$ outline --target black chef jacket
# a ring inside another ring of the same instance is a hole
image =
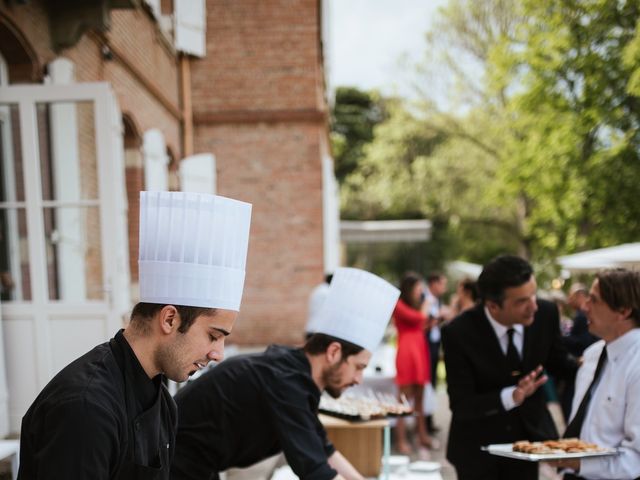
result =
[[[111,341],[98,346],[70,364],[54,377],[38,396],[23,418],[21,435],[19,480],[46,479],[74,480],[141,479],[168,479],[170,461],[174,451],[176,424],[176,406],[161,381],[161,375],[150,380],[120,330]]]
[[[199,480],[218,479],[217,473],[231,467],[246,467],[283,450],[289,464],[298,477],[305,480],[325,480],[334,478],[338,473],[326,461],[335,451],[317,417],[320,391],[311,377],[311,367],[303,350],[271,345],[264,353],[233,357],[226,360],[180,390],[175,398],[178,408],[179,422],[175,456],[171,469],[171,479],[190,479]]]

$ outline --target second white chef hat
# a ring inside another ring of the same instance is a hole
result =
[[[333,277],[327,297],[319,313],[315,323],[315,332],[330,335],[352,343],[372,352],[376,349],[382,338],[400,293],[398,289],[383,279],[371,273],[353,268],[338,268]]]

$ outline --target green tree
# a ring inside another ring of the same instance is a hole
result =
[[[640,4],[634,1],[600,0],[546,0],[542,2],[527,0],[523,3],[528,21],[521,24],[516,39],[507,39],[501,55],[494,57],[495,71],[501,73],[515,91],[509,102],[515,135],[509,135],[505,167],[508,182],[521,189],[527,199],[527,230],[535,256],[546,257],[587,247],[598,247],[636,239],[640,233],[640,206],[635,200],[640,171],[639,99],[630,87],[634,72],[630,64],[640,11]]]
[[[332,111],[331,134],[331,141],[335,164],[335,173],[339,182],[358,167],[359,162],[363,155],[363,147],[372,140],[374,127],[384,119],[385,115],[384,106],[379,95],[375,92],[367,92],[351,87],[340,87],[336,89],[335,103]]]

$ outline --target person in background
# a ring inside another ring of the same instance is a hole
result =
[[[305,330],[305,338],[307,339],[316,332],[316,327],[320,311],[329,291],[329,286],[331,283],[333,275],[331,274],[326,274],[323,282],[313,289],[309,298],[308,307],[308,318]]]
[[[577,376],[571,419],[564,434],[568,438],[578,437],[586,442],[617,449],[617,454],[612,456],[565,460],[554,464],[573,470],[564,476],[564,480],[583,479],[604,479],[631,480],[640,478],[640,272],[623,269],[605,270],[597,274],[583,308],[588,319],[589,331],[602,339],[588,347],[584,352],[584,361]]]
[[[559,438],[550,414],[546,407],[546,398],[540,387],[546,382],[545,369],[558,376],[564,372],[573,373],[578,365],[562,345],[559,328],[558,310],[554,304],[536,298],[537,286],[531,265],[519,256],[503,255],[494,259],[484,267],[478,281],[481,303],[461,314],[443,328],[443,345],[450,404],[452,415],[448,444],[447,457],[456,469],[459,480],[538,480],[538,467],[536,463],[498,457],[481,450],[482,446],[526,439],[533,441]]]
[[[571,328],[569,334],[562,339],[570,353],[577,357],[581,356],[586,348],[597,341],[598,337],[592,334],[589,330],[587,317],[585,311],[585,306],[589,297],[588,289],[582,283],[573,283],[569,291],[568,301],[569,305],[575,312]]]
[[[447,307],[441,305],[441,299],[447,288],[447,278],[442,274],[438,272],[431,272],[427,278],[427,285],[425,291],[425,297],[428,303],[428,319],[429,329],[424,331],[429,350],[430,372],[430,383],[433,388],[431,393],[435,395],[435,389],[437,385],[437,368],[440,357],[440,352],[441,336],[440,327],[443,322],[451,318]],[[427,428],[430,433],[436,433],[440,429],[433,423],[433,415],[430,411],[425,417],[426,424]]]
[[[239,308],[243,289],[251,210],[250,204],[216,196],[175,192],[141,192],[140,211],[140,302],[133,309],[129,325],[108,342],[98,346],[66,367],[51,380],[38,396],[22,419],[19,479],[128,480],[138,478],[168,479],[170,464],[174,452],[177,416],[175,403],[162,383],[163,376],[181,383],[211,360],[222,360],[225,338],[232,330]]]
[[[353,268],[338,268],[333,277],[328,295],[319,314],[316,331],[301,349],[273,345],[261,354],[235,356],[218,365],[181,389],[175,397],[180,418],[175,458],[171,470],[171,478],[175,480],[191,479],[198,480],[219,478],[218,473],[232,467],[246,467],[282,451],[295,474],[302,479],[325,480],[334,479],[363,480],[362,476],[330,442],[318,417],[319,400],[323,391],[338,398],[346,388],[362,381],[363,372],[383,335],[399,294],[398,289],[373,274]]]
[[[454,298],[451,303],[451,315],[454,317],[476,305],[478,299],[477,284],[475,280],[467,277],[460,280],[456,287],[456,292]]]
[[[599,338],[590,333],[588,326],[588,321],[585,312],[585,305],[588,299],[588,289],[583,283],[575,283],[570,286],[568,300],[568,304],[575,311],[570,330],[567,335],[563,337],[563,343],[571,354],[577,357],[582,357],[584,351],[587,347],[596,342]],[[564,383],[561,396],[561,403],[562,409],[565,419],[569,419],[575,388],[575,377],[569,377]]]
[[[414,272],[406,272],[403,277],[400,284],[400,297],[393,313],[393,318],[398,334],[398,339],[396,361],[396,377],[395,381],[398,388],[400,397],[405,396],[411,401],[415,410],[418,438],[420,444],[426,447],[432,447],[432,441],[427,431],[423,415],[423,399],[425,384],[430,380],[430,371],[429,352],[424,333],[427,326],[429,303],[423,294],[423,285],[422,278]],[[396,420],[396,442],[397,450],[403,454],[410,454],[412,450],[407,438],[405,423],[401,417]]]

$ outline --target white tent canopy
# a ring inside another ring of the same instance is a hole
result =
[[[586,251],[570,255],[560,257],[556,260],[562,268],[571,272],[591,272],[606,268],[624,267],[627,268],[640,268],[640,242],[624,244],[618,246]]]
[[[452,277],[456,279],[464,277],[470,277],[475,280],[480,274],[482,272],[483,266],[478,264],[462,261],[453,261],[448,263],[446,269],[448,274]]]

